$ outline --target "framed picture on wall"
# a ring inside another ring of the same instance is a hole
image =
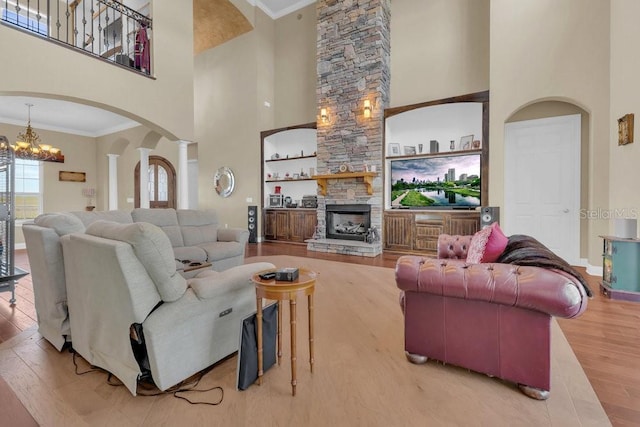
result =
[[[626,114],[626,115],[618,119],[618,138],[619,136],[618,145],[625,145],[633,142],[634,136],[633,134],[634,130],[634,114]]]
[[[396,156],[401,154],[400,151],[400,147],[399,143],[389,143],[388,146],[388,155],[392,156]]]

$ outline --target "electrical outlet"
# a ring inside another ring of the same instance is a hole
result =
[[[253,198],[251,197],[247,197],[246,200],[247,203],[251,203],[253,202]]]

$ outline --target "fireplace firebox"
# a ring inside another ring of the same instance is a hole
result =
[[[326,239],[340,239],[365,241],[367,233],[371,225],[371,206],[367,204],[337,204],[333,205],[326,205]]]

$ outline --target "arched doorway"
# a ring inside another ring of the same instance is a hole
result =
[[[503,223],[505,231],[510,234],[530,234],[570,263],[580,265],[581,254],[587,252],[587,224],[582,219],[582,211],[588,204],[587,182],[589,157],[589,113],[577,105],[562,100],[544,100],[527,105],[513,114],[505,123],[504,149],[505,163],[505,194]]]
[[[158,156],[149,156],[148,181],[149,185],[148,189],[149,193],[150,208],[176,208],[176,174],[175,169],[171,163],[165,158]],[[135,184],[135,202],[134,204],[136,208],[140,207],[140,162],[138,162],[135,168],[134,176]]]

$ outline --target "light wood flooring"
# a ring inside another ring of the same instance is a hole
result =
[[[585,275],[597,295],[589,302],[589,308],[580,318],[568,320],[558,319],[559,324],[591,383],[612,424],[617,426],[640,425],[640,360],[637,356],[640,352],[640,304],[609,300],[598,293],[598,278]],[[0,293],[0,342],[8,340],[34,325],[36,317],[30,275],[19,282],[17,292],[18,303],[14,306],[8,305],[9,293]],[[375,258],[366,258],[309,252],[302,246],[274,243],[248,245],[247,256],[289,255],[313,258],[320,258],[350,263],[394,268],[397,255],[387,253]],[[3,411],[20,414],[20,405],[10,398],[4,398],[2,381],[0,377],[0,394]],[[16,265],[29,269],[25,251],[17,251]],[[10,425],[34,425],[27,412],[27,417]]]

